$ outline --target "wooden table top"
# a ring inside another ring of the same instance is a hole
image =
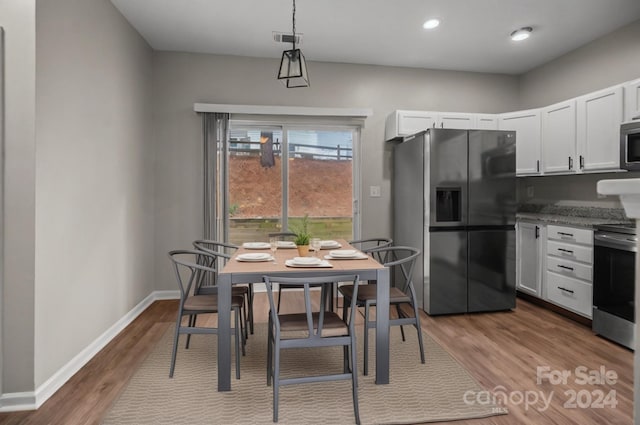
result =
[[[237,260],[237,256],[246,253],[271,253],[269,248],[259,250],[240,247],[234,254],[224,267],[220,273],[272,273],[298,272],[307,270],[322,271],[338,271],[350,272],[356,270],[373,270],[385,268],[385,267],[369,256],[367,259],[335,259],[327,260],[333,267],[289,267],[285,265],[285,261],[293,258],[299,256],[296,248],[279,248],[275,254],[276,264],[272,261],[258,262],[245,262]],[[350,245],[344,240],[338,239],[337,241],[343,246],[339,249],[357,249]],[[323,258],[333,249],[322,249],[319,255]],[[311,251],[310,255],[314,255]]]

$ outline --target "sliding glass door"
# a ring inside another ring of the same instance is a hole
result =
[[[231,120],[229,131],[229,142],[226,161],[227,178],[221,180],[225,186],[221,192],[226,195],[225,227],[227,239],[233,243],[267,240],[267,233],[288,230],[308,214],[311,234],[322,239],[353,238],[358,224],[356,164],[353,153],[357,151],[359,128],[348,126],[270,125]]]

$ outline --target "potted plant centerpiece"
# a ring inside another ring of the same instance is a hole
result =
[[[292,230],[295,235],[294,243],[296,244],[299,256],[304,257],[308,256],[310,239],[311,235],[308,231],[308,214],[306,214],[301,221],[299,226],[292,227]]]

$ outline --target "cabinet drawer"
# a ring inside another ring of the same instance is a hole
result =
[[[583,262],[585,263],[592,264],[593,260],[593,248],[584,246],[575,245],[553,241],[547,241],[547,254],[551,256],[556,256],[570,260]]]
[[[592,315],[592,285],[578,280],[567,277],[548,271],[546,286],[548,300],[554,303],[579,313],[590,318]]]
[[[583,229],[553,225],[549,225],[547,235],[548,239],[558,240],[566,242],[588,245],[593,245],[593,231],[589,229]]]
[[[549,271],[557,273],[561,275],[584,280],[592,283],[592,266],[575,262],[562,258],[550,256],[547,259],[547,268]]]

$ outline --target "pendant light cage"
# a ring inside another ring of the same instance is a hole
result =
[[[293,27],[292,38],[292,49],[283,51],[281,62],[277,79],[283,82],[287,88],[308,87],[310,86],[306,63],[304,56],[301,50],[296,48],[295,41],[296,32],[295,21],[295,17],[296,9],[295,0],[293,0],[292,27]]]

